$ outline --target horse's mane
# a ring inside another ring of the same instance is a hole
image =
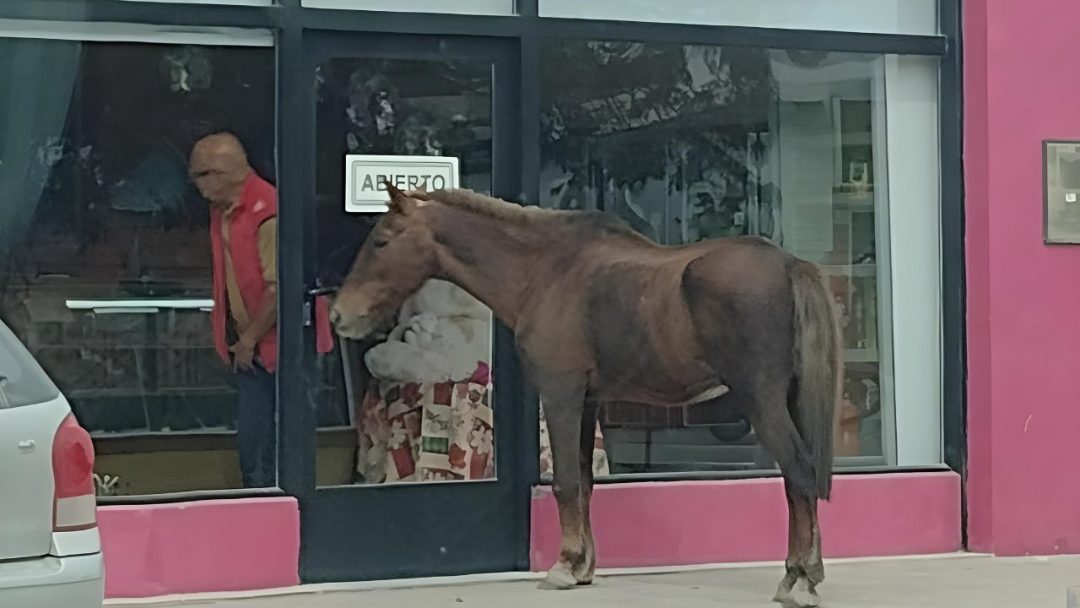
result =
[[[428,194],[429,199],[460,210],[497,219],[521,223],[535,222],[542,217],[551,217],[554,211],[532,206],[524,206],[508,202],[501,199],[487,196],[468,189],[446,189],[434,191]]]
[[[468,189],[447,189],[434,191],[428,194],[429,199],[460,210],[500,220],[521,224],[535,224],[548,221],[561,222],[570,225],[586,225],[610,234],[619,234],[643,238],[623,220],[609,213],[590,211],[556,210],[532,206],[524,206],[481,194]]]

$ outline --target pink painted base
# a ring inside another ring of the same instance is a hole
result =
[[[106,569],[106,596],[113,598],[130,598],[172,594],[248,590],[298,585],[299,527],[299,509],[295,498],[270,498],[202,501],[187,503],[101,507],[98,514]]]
[[[667,482],[603,485],[596,486],[592,506],[593,527],[597,542],[599,567],[609,568],[784,560],[787,546],[787,509],[781,479],[696,482]],[[825,557],[881,556],[953,552],[961,549],[960,477],[955,472],[835,476],[832,500],[819,506]],[[560,535],[556,504],[548,486],[534,492],[531,527],[531,564],[534,571],[546,570],[558,559]]]
[[[251,590],[298,585],[299,509],[294,498],[264,498],[99,508],[99,519],[106,564],[106,595],[114,599],[189,593]],[[735,481],[638,483],[596,486],[592,510],[601,568],[782,560],[786,551],[787,512],[780,479]],[[954,473],[841,476],[835,478],[833,500],[820,506],[824,554],[829,557],[914,554],[948,552],[960,549],[960,480]],[[549,488],[539,488],[532,503],[532,569],[544,570],[557,560],[560,538],[556,506]]]

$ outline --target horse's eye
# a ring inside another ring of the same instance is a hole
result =
[[[373,247],[377,249],[384,247],[389,243],[389,239],[380,239],[373,240]]]

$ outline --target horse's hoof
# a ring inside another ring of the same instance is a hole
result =
[[[797,585],[788,601],[794,606],[801,608],[815,608],[821,605],[821,600],[815,588],[805,579],[800,579],[801,584]]]
[[[557,567],[549,571],[545,579],[539,583],[538,588],[542,590],[566,590],[574,588],[578,583],[572,574],[566,569]]]
[[[774,602],[785,605],[789,605],[793,603],[792,593],[782,585],[778,589],[772,600]]]
[[[793,603],[792,592],[793,583],[788,582],[789,578],[785,577],[778,585],[777,590],[772,601],[775,602],[787,605]]]
[[[798,608],[818,608],[821,604],[820,598],[816,593],[804,592],[806,593],[801,592],[792,595],[791,599],[789,601],[790,605],[795,606]]]
[[[593,583],[595,572],[595,568],[587,565],[584,565],[574,570],[573,577],[576,581],[577,585],[582,586],[587,586]]]

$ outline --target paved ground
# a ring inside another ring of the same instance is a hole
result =
[[[689,608],[705,607],[744,608],[777,606],[768,601],[781,573],[776,567],[730,569],[655,575],[610,576],[599,579],[593,587],[564,592],[538,591],[535,582],[495,583],[388,590],[338,592],[218,601],[201,600],[192,605],[220,608],[369,608],[589,608],[624,607]],[[1001,559],[975,556],[940,559],[925,559],[827,564],[827,582],[821,587],[823,606],[841,608],[1033,608],[1046,607],[1065,608],[1068,587],[1080,586],[1080,557]]]

